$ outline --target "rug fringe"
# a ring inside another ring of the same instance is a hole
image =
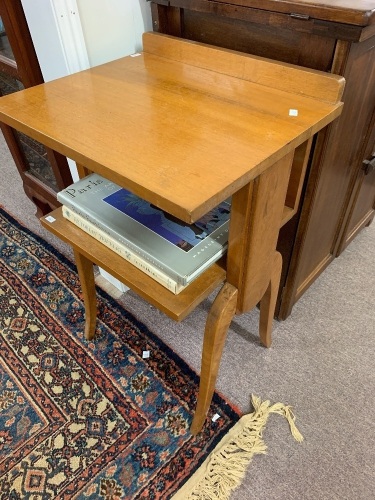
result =
[[[271,404],[269,400],[263,402],[256,396],[252,395],[252,401],[255,411],[249,415],[244,415],[220,442],[198,470],[172,498],[176,500],[225,500],[229,499],[231,492],[239,486],[243,479],[248,465],[255,454],[265,454],[267,447],[262,438],[262,433],[270,414],[275,413],[285,417],[289,424],[292,435],[299,442],[303,441],[303,437],[295,425],[295,417],[290,407],[281,403]]]

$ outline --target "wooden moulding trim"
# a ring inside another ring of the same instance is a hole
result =
[[[375,24],[371,24],[373,25],[368,26],[362,30],[361,35],[359,39],[360,42],[362,42],[372,37],[373,36],[375,36]]]
[[[143,35],[143,48],[144,52],[193,66],[217,72],[265,86],[335,104],[339,102],[343,93],[345,82],[343,77],[301,67],[239,52],[181,39],[159,33],[149,32]]]
[[[339,40],[336,42],[336,46],[331,71],[336,74],[343,75],[345,71],[346,66],[350,51],[351,43],[346,41]]]
[[[167,10],[178,8],[183,12],[184,10],[214,15],[252,23],[267,25],[276,29],[280,28],[303,32],[305,34],[309,33],[326,37],[355,41],[359,41],[365,28],[361,25],[350,24],[312,17],[308,15],[302,15],[291,10],[287,12],[270,11],[263,8],[254,8],[254,4],[249,7],[232,4],[215,2],[210,0],[201,0],[192,2],[192,0],[171,0],[170,5]],[[167,29],[155,30],[172,35],[177,35],[171,31],[170,26]]]
[[[1,55],[0,56],[0,71],[2,71],[6,73],[19,80],[21,80],[21,79],[18,72],[18,68],[16,62],[8,58]]]
[[[1,0],[1,14],[14,57],[18,64],[18,73],[25,88],[39,84],[44,82],[31,37],[21,1],[5,0]]]
[[[375,5],[372,0],[352,1],[352,8],[347,4],[351,2],[336,1],[335,5],[331,5],[325,0],[315,0],[314,2],[282,0],[216,0],[211,3],[223,3],[250,8],[257,8],[274,12],[289,14],[293,13],[305,15],[317,19],[361,26],[367,26],[375,23]],[[169,1],[171,5],[177,3],[173,0]],[[156,0],[156,3],[161,3],[161,0]]]
[[[285,205],[293,210],[294,215],[297,211],[301,195],[302,187],[310,154],[312,142],[312,137],[307,141],[306,141],[296,148],[294,155],[290,178],[286,196]]]
[[[60,206],[60,202],[57,202],[56,193],[53,188],[47,185],[42,181],[33,175],[33,173],[29,171],[24,172],[24,176],[27,180],[27,184],[43,197],[47,197],[48,200],[54,202],[54,206]]]

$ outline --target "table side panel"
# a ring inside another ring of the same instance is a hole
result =
[[[256,179],[243,188],[233,196],[229,238],[227,280],[239,290],[237,305],[237,311],[241,313],[250,311],[262,298],[269,284],[271,271],[273,267],[276,246],[282,219],[283,208],[294,154],[289,153]]]
[[[176,38],[163,34],[151,32],[143,34],[143,42],[144,52],[172,60],[212,71],[262,85],[268,87],[333,103],[340,101],[344,90],[345,81],[343,77],[294,65],[222,48]]]

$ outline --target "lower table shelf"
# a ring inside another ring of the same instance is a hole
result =
[[[104,269],[152,304],[156,306],[174,320],[181,321],[222,282],[226,279],[225,257],[211,266],[188,286],[177,295],[171,292],[101,243],[64,218],[60,207],[41,219],[42,225],[91,261]]]

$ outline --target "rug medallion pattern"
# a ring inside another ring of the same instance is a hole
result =
[[[238,411],[216,394],[203,430],[196,438],[190,434],[189,429],[196,400],[198,377],[181,359],[151,332],[102,291],[98,290],[99,309],[96,339],[88,342],[84,337],[84,312],[79,281],[73,265],[44,241],[20,225],[0,208],[0,500],[101,499],[109,500],[132,499],[168,499],[188,479],[220,439],[239,418]],[[216,412],[221,417],[214,423],[210,420]],[[150,358],[143,358],[143,351],[150,351]]]

